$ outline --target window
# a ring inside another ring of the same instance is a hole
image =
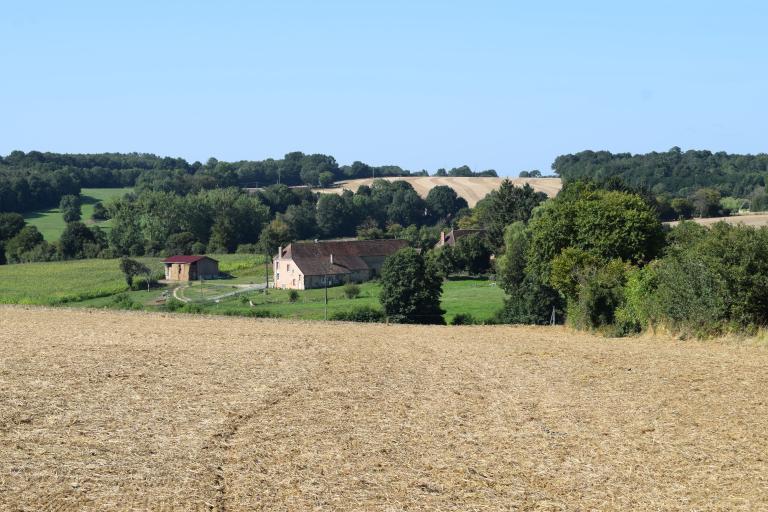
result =
[[[276,274],[276,279],[279,280],[280,276],[279,272],[277,273]]]
[[[291,264],[287,264],[286,270],[289,271],[291,270],[290,265]]]

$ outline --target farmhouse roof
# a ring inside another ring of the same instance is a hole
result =
[[[162,260],[163,263],[176,263],[189,264],[197,262],[201,260],[206,259],[217,262],[218,261],[207,256],[193,255],[175,255]]]
[[[354,271],[370,269],[364,258],[388,256],[407,246],[407,240],[352,240],[348,241],[298,242],[290,244],[281,250],[279,257],[293,260],[305,275],[344,274]]]

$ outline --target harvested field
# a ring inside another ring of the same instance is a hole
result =
[[[761,227],[762,226],[768,226],[768,214],[744,214],[725,217],[698,218],[692,219],[696,223],[707,226],[723,221],[730,224],[743,224],[749,226]],[[679,221],[665,223],[671,226],[679,225]]]
[[[12,307],[0,307],[0,510],[516,510],[768,510],[768,350],[758,346],[648,339],[613,340],[572,333],[562,328],[394,326],[310,323],[156,314]]]
[[[491,191],[497,189],[505,178],[483,177],[425,177],[392,177],[382,178],[388,181],[406,181],[410,183],[421,197],[426,197],[430,190],[436,186],[447,185],[454,189],[456,193],[467,201],[470,207],[474,207],[479,200],[483,198]],[[509,178],[517,186],[522,186],[528,182],[536,191],[542,191],[552,198],[558,193],[562,185],[560,178]],[[355,191],[362,185],[371,185],[374,180],[369,178],[337,182],[338,188],[320,189],[316,191],[323,193],[340,193],[345,189]]]

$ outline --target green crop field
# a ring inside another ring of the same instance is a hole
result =
[[[65,303],[72,305],[103,305],[104,301],[91,300],[109,296],[126,291],[127,287],[116,259],[103,260],[99,259],[56,262],[16,264],[0,266],[0,303],[37,304],[47,305]],[[246,274],[256,268],[263,270],[263,256],[246,254],[211,255],[220,262],[220,271],[236,274],[240,272]],[[136,258],[158,274],[162,274],[163,266],[159,257],[153,258]],[[160,294],[163,290],[150,292],[151,297]],[[131,292],[131,294],[147,294],[147,292]]]
[[[30,212],[24,215],[25,221],[29,224],[36,226],[46,240],[50,242],[58,240],[66,225],[58,208],[52,208],[50,209]],[[84,188],[81,192],[83,202],[81,211],[82,215],[82,221],[89,225],[97,225],[104,229],[110,229],[110,221],[106,221],[97,223],[93,223],[90,218],[93,213],[94,205],[98,202],[103,202],[113,197],[118,197],[132,191],[132,188]]]

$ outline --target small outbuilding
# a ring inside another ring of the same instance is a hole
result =
[[[218,261],[212,258],[206,256],[184,255],[175,255],[162,260],[165,266],[165,279],[173,281],[192,281],[202,279],[213,279],[219,277]]]

